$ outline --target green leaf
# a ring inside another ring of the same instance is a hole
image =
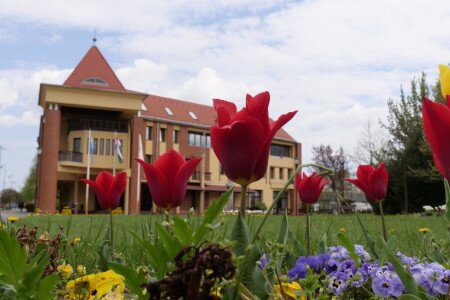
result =
[[[180,240],[182,244],[186,246],[191,244],[193,240],[193,233],[188,223],[185,219],[178,217],[180,216],[175,216],[173,219],[174,224],[173,227],[174,236],[178,238]]]
[[[236,241],[233,248],[234,252],[236,256],[247,255],[247,248],[251,240],[251,234],[249,229],[243,217],[239,211],[237,216],[231,232],[230,241]]]
[[[305,247],[301,244],[298,241],[294,236],[292,232],[290,230],[288,233],[289,240],[292,244],[297,252],[296,254],[300,257],[301,256],[307,256],[307,251]]]
[[[422,299],[418,297],[410,294],[406,294],[402,295],[397,299],[402,300],[418,300]]]
[[[447,179],[444,179],[445,192],[446,200],[447,211],[446,216],[447,222],[449,222],[450,224],[450,187],[448,182]]]
[[[223,210],[228,201],[230,196],[233,191],[231,187],[229,190],[222,194],[218,200],[209,205],[208,209],[206,211],[201,224],[195,230],[193,242],[197,247],[203,239],[206,234],[210,229],[210,226]]]
[[[181,251],[182,247],[182,246],[179,240],[170,234],[165,227],[164,227],[159,223],[155,223],[155,227],[159,237],[161,240],[165,248],[170,260],[171,260]]]
[[[372,255],[377,259],[379,259],[379,252],[376,247],[374,240],[372,236],[365,226],[358,214],[356,214],[357,219],[364,234],[366,241],[366,243],[370,250]]]
[[[392,251],[389,247],[388,244],[383,241],[384,245],[384,251],[390,262],[391,262],[395,269],[405,288],[407,293],[420,298],[419,295],[419,290],[418,285],[413,277],[404,267],[400,261]]]
[[[318,254],[325,253],[327,252],[327,233],[324,233],[318,247]]]
[[[125,284],[132,292],[138,296],[138,299],[147,299],[147,296],[142,295],[143,288],[142,285],[146,282],[144,275],[141,273],[136,273],[133,268],[122,264],[114,263],[109,263],[108,266],[117,273],[123,275],[125,279]]]
[[[36,284],[41,278],[48,263],[48,258],[47,249],[40,251],[30,262],[26,267],[20,286],[18,289],[18,294],[22,296],[26,296],[30,297],[35,295],[37,290],[37,286]]]
[[[37,287],[37,299],[40,300],[47,300],[53,299],[53,295],[52,291],[55,289],[58,282],[58,278],[54,275],[50,275],[40,280]]]
[[[288,227],[287,211],[284,212],[283,216],[277,242],[280,244],[286,244],[287,239],[288,235]]]
[[[10,235],[6,230],[0,230],[0,275],[2,280],[4,284],[10,284],[14,286],[17,291],[18,286],[24,271],[27,259],[27,255],[25,251],[20,246],[15,237]]]
[[[347,236],[342,233],[338,233],[337,237],[341,244],[342,245],[346,248],[349,253],[350,258],[351,257],[355,264],[358,269],[360,265],[359,258],[355,251],[355,246],[351,240],[347,238]]]

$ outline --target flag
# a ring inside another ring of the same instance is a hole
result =
[[[123,161],[122,148],[122,144],[120,140],[116,136],[115,142],[116,152],[118,157],[119,163],[122,163]]]
[[[88,145],[89,143],[88,150],[88,155],[91,163],[93,163],[93,154],[95,151],[96,146],[93,139],[92,140],[91,134],[89,131]]]

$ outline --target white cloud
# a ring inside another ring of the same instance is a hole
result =
[[[35,126],[39,124],[40,115],[41,114],[35,111],[25,111],[19,116],[18,116],[7,114],[0,114],[0,126],[11,127],[20,125],[31,126]]]

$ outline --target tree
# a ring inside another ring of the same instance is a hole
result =
[[[0,197],[1,203],[5,204],[9,203],[16,202],[20,201],[20,194],[15,190],[11,188],[6,188],[8,189],[5,189],[1,192]]]
[[[36,177],[37,159],[37,155],[33,160],[32,165],[30,168],[29,173],[26,179],[25,183],[20,192],[20,195],[23,201],[28,202],[33,202],[35,198],[36,182]]]
[[[335,200],[340,207],[340,199],[344,199],[344,193],[346,189],[347,185],[345,178],[347,178],[349,174],[349,163],[344,151],[341,146],[336,152],[332,149],[330,145],[321,145],[319,146],[314,146],[312,151],[313,155],[313,161],[317,164],[333,170],[333,173],[326,176],[330,179],[330,186],[335,195]]]
[[[382,149],[386,142],[386,138],[385,137],[379,128],[374,128],[373,124],[369,120],[359,136],[356,147],[352,155],[349,155],[350,159],[356,163],[357,165],[364,164],[375,166],[379,161],[384,161]]]
[[[433,167],[431,152],[425,140],[422,125],[422,116],[421,112],[423,97],[429,97],[430,88],[426,82],[426,76],[423,72],[419,79],[412,78],[410,94],[406,96],[402,86],[399,100],[395,102],[392,98],[388,100],[388,115],[386,123],[380,123],[390,133],[390,138],[382,150],[386,158],[386,163],[389,173],[389,187],[387,200],[384,207],[387,213],[404,213],[421,211],[423,205],[437,205],[443,198],[443,187],[440,177]],[[438,89],[435,85],[431,90],[436,93]]]

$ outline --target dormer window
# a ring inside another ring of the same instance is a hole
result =
[[[190,115],[192,119],[197,120],[198,119],[194,112],[190,111],[189,110],[189,115]]]
[[[82,81],[82,84],[97,85],[105,86],[109,86],[109,84],[105,81],[101,79],[96,77],[91,77],[93,78],[88,78]]]
[[[168,107],[164,107],[164,109],[168,115],[173,116],[174,115],[170,108]]]

